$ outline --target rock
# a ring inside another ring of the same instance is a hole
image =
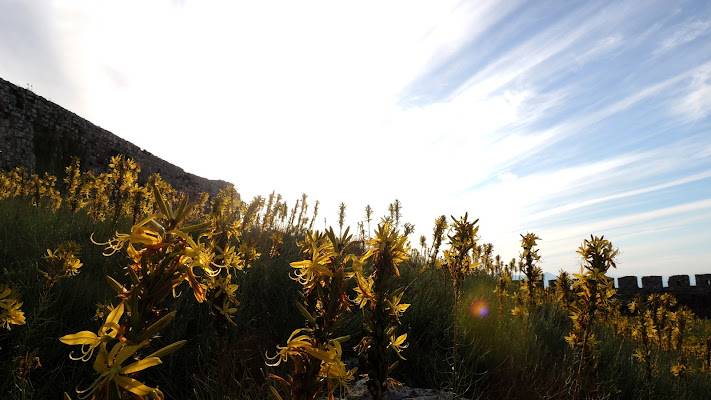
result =
[[[450,400],[455,398],[451,392],[444,392],[432,389],[412,388],[405,386],[401,386],[397,388],[390,387],[388,391],[384,396],[384,400]],[[343,397],[336,397],[345,400],[372,400],[372,397],[368,391],[366,385],[366,378],[362,378],[354,383],[351,387],[351,393]],[[462,397],[459,397],[460,400],[469,400]]]

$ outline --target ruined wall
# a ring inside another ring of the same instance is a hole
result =
[[[64,169],[70,162],[72,156],[78,156],[81,160],[82,170],[107,171],[110,159],[114,155],[123,154],[137,161],[141,166],[140,182],[144,183],[150,175],[157,172],[174,187],[192,195],[205,191],[213,195],[229,183],[219,180],[209,180],[186,172],[182,169],[147,152],[44,98],[0,78],[0,160],[0,169],[8,169],[16,167],[24,167],[32,173],[48,172],[57,176],[60,183],[64,175]]]
[[[663,281],[661,276],[643,276],[641,279],[642,285],[638,285],[638,278],[635,276],[628,276],[617,278],[617,297],[626,302],[632,300],[637,294],[645,297],[653,293],[669,293],[674,295],[680,305],[686,305],[698,316],[706,318],[711,318],[711,274],[695,274],[696,285],[690,285],[690,275],[674,275],[669,277],[667,288],[663,286]],[[557,280],[549,280],[549,285],[554,288]]]

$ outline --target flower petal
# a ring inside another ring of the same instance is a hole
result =
[[[125,374],[129,374],[140,371],[147,368],[157,365],[162,364],[162,361],[157,357],[147,357],[147,358],[140,360],[120,369],[120,373]]]
[[[140,382],[132,378],[127,377],[123,376],[119,376],[115,378],[117,384],[126,390],[139,396],[145,396],[154,391],[156,389],[147,386]]]
[[[74,334],[69,334],[64,336],[59,339],[62,343],[69,345],[87,345],[98,344],[99,338],[95,333],[88,331],[81,331]]]

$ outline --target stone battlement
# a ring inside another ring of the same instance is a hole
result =
[[[60,185],[64,176],[64,168],[70,164],[72,155],[80,158],[82,171],[90,170],[100,172],[106,172],[112,156],[122,154],[135,160],[141,167],[140,182],[144,183],[152,173],[158,173],[176,189],[184,191],[192,196],[200,192],[206,192],[213,196],[222,188],[228,185],[226,181],[206,179],[186,172],[182,169],[97,126],[73,113],[46,99],[0,78],[0,160],[0,169],[10,169],[16,167],[24,167],[31,173],[41,174],[47,172],[56,176]]]
[[[663,280],[661,276],[643,276],[641,279],[641,287],[636,276],[628,276],[617,278],[617,285],[614,286],[617,290],[617,296],[624,301],[629,301],[637,295],[646,296],[656,293],[670,293],[676,298],[679,304],[688,306],[698,317],[711,318],[711,274],[695,274],[696,285],[690,285],[690,275],[674,275],[669,277],[667,287],[663,286]],[[554,288],[556,285],[556,280],[549,280],[549,286]]]
[[[641,278],[642,284],[639,285],[637,276],[626,276],[618,278],[615,287],[619,294],[647,294],[661,292],[668,292],[670,293],[679,292],[707,293],[711,294],[711,274],[695,274],[696,285],[691,285],[689,275],[674,275],[669,277],[667,287],[663,286],[663,281],[662,276],[644,276]],[[548,281],[550,287],[555,287],[557,283],[556,278]]]

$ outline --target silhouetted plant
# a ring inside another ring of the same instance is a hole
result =
[[[130,191],[137,180],[140,170],[140,166],[134,161],[122,155],[111,157],[111,162],[109,165],[109,171],[105,185],[108,192],[112,226],[116,224],[122,215],[130,215],[130,200]]]
[[[581,274],[573,274],[577,279],[574,284],[576,295],[575,302],[571,305],[573,325],[570,335],[564,338],[580,355],[574,390],[573,399],[577,399],[580,391],[581,382],[585,370],[591,360],[593,369],[597,367],[598,356],[596,349],[598,343],[592,330],[594,323],[602,317],[609,311],[610,301],[615,292],[612,279],[605,275],[610,268],[615,268],[618,250],[612,247],[612,243],[602,237],[595,237],[591,236],[591,240],[585,240],[577,252],[582,258]]]
[[[305,214],[308,208],[308,205],[306,201],[307,197],[306,192],[302,194],[301,202],[301,206],[299,212],[297,224],[296,232],[300,232],[305,229],[305,223],[308,218],[305,219]]]
[[[314,211],[308,228],[309,231],[313,230],[313,226],[318,214],[318,210],[320,202],[317,200],[315,203],[314,207]]]
[[[343,228],[345,221],[345,213],[346,207],[345,203],[341,202],[339,205],[338,218],[339,230],[339,234],[342,234]]]
[[[289,221],[287,227],[287,233],[291,233],[295,231],[296,228],[295,223],[296,214],[297,210],[299,207],[300,202],[297,198],[295,205],[290,214]]]
[[[446,217],[443,215],[435,220],[435,225],[433,234],[433,238],[432,253],[430,257],[430,262],[434,264],[436,262],[441,244],[446,231],[448,227],[446,220]]]
[[[82,179],[82,175],[80,169],[80,159],[77,157],[73,157],[70,165],[65,168],[66,176],[64,179],[66,186],[67,193],[66,200],[67,205],[72,213],[78,212],[85,204],[84,196],[85,197],[84,183]]]
[[[90,171],[84,174],[86,184],[87,202],[87,211],[95,223],[99,221],[104,221],[106,217],[106,213],[109,205],[109,198],[106,191],[107,175],[103,174],[96,176]]]
[[[397,365],[397,361],[391,362],[391,353],[402,359],[401,350],[408,346],[404,343],[408,334],[398,335],[397,331],[400,324],[400,316],[411,305],[401,303],[404,289],[395,285],[400,278],[399,265],[408,259],[409,248],[406,243],[406,236],[402,236],[388,224],[387,223],[378,225],[375,237],[370,241],[371,248],[367,255],[372,254],[373,262],[372,271],[369,276],[356,268],[357,290],[358,295],[354,301],[363,310],[365,330],[366,334],[356,348],[361,356],[365,356],[368,380],[367,387],[374,399],[381,400],[386,391],[388,382],[398,383],[392,380],[389,375]]]
[[[334,334],[337,324],[344,314],[350,309],[351,303],[346,293],[346,282],[354,276],[353,269],[361,267],[365,260],[350,253],[349,248],[354,244],[347,228],[344,234],[338,238],[331,228],[324,234],[309,231],[301,245],[306,260],[290,263],[295,270],[293,279],[302,285],[303,303],[298,301],[296,305],[307,321],[306,327],[293,331],[285,346],[279,346],[277,355],[269,358],[271,367],[291,359],[293,364],[293,373],[286,377],[280,377],[272,374],[271,377],[282,384],[292,400],[315,399],[325,390],[329,400],[334,399],[334,392],[340,388],[346,390],[355,373],[355,369],[347,370],[342,360],[342,344],[348,337],[336,338]],[[271,386],[272,394],[278,399],[282,398],[276,388]]]
[[[388,208],[390,215],[391,220],[396,230],[399,226],[400,218],[402,217],[402,213],[401,212],[402,206],[401,202],[397,199],[392,203],[390,204]]]
[[[454,304],[453,309],[453,343],[452,366],[452,378],[451,387],[456,396],[457,388],[458,356],[457,352],[459,347],[458,330],[459,325],[457,311],[460,305],[461,299],[461,290],[463,282],[465,276],[478,267],[479,263],[472,261],[471,252],[476,245],[478,238],[478,219],[473,221],[468,221],[468,214],[464,214],[466,215],[459,219],[452,218],[452,224],[451,229],[454,233],[448,236],[450,244],[450,248],[443,251],[444,258],[442,267],[449,275],[452,279],[453,283]]]
[[[569,313],[571,310],[571,306],[575,299],[575,294],[572,289],[573,282],[570,278],[570,276],[566,271],[561,270],[557,278],[555,290],[557,299],[558,302],[565,311]]]
[[[275,197],[275,192],[273,191],[268,197],[266,205],[266,210],[263,217],[261,228],[264,231],[270,229],[271,224],[271,220],[273,217],[272,210],[274,205]]]

